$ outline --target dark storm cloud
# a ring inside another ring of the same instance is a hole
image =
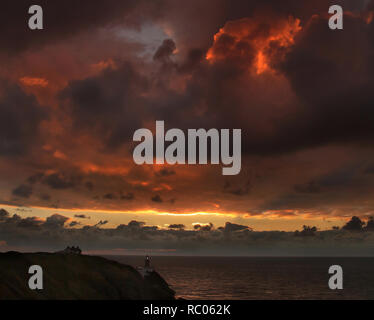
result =
[[[360,207],[365,200],[371,193],[372,188],[374,187],[373,182],[367,175],[362,167],[358,165],[347,165],[347,166],[333,170],[323,175],[316,177],[312,180],[302,184],[294,185],[292,190],[281,194],[265,202],[260,208],[265,211],[270,210],[281,210],[292,209],[296,210],[311,209],[315,209],[326,214],[335,203],[345,204],[353,207],[356,205]]]
[[[84,214],[77,214],[73,216],[76,218],[85,219],[90,219],[90,217]]]
[[[134,229],[142,228],[145,224],[145,222],[133,220],[129,222],[127,226],[130,228],[136,228]]]
[[[79,225],[80,225],[80,223],[76,221],[73,221],[69,223],[69,227],[73,227]]]
[[[9,217],[9,213],[4,209],[0,209],[0,220],[1,220],[5,218]]]
[[[281,152],[334,142],[344,142],[371,141],[374,133],[372,123],[374,119],[374,113],[371,105],[374,100],[372,80],[373,76],[372,60],[369,54],[373,49],[373,42],[370,33],[370,28],[361,18],[357,18],[347,15],[344,20],[345,28],[343,32],[339,33],[329,32],[326,28],[327,20],[322,18],[314,18],[301,34],[292,50],[286,55],[286,59],[282,64],[281,69],[290,81],[295,92],[300,99],[300,111],[280,122],[277,130],[278,134],[272,138],[271,144],[263,143],[263,145],[274,152]]]
[[[367,25],[363,19],[346,15],[344,22],[344,31],[339,33],[326,31],[327,19],[314,17],[298,39],[293,49],[286,56],[285,60],[280,67],[290,81],[294,90],[303,104],[303,109],[292,118],[281,124],[277,141],[283,150],[293,146],[305,147],[313,145],[319,145],[331,142],[344,142],[371,141],[374,136],[373,124],[374,116],[372,101],[374,102],[372,56],[374,42],[370,34],[371,25]]]
[[[163,201],[163,200],[160,195],[156,195],[151,198],[151,199],[153,202],[162,203]]]
[[[13,195],[18,197],[29,198],[31,196],[32,192],[32,187],[28,185],[21,185],[14,189],[13,189],[12,193]]]
[[[171,169],[164,168],[160,170],[156,172],[155,171],[155,175],[159,177],[168,177],[176,174],[176,172],[175,171]]]
[[[48,175],[43,178],[42,182],[50,187],[50,188],[55,189],[66,189],[71,188],[80,183],[81,177],[73,175],[68,175],[64,173],[53,173],[49,175]]]
[[[185,229],[185,225],[183,224],[172,224],[168,225],[169,230],[170,229],[174,229],[181,230]]]
[[[101,220],[93,227],[99,227],[108,223],[108,220]]]
[[[228,181],[226,181],[223,188],[223,191],[226,193],[232,194],[238,196],[243,196],[248,194],[252,186],[250,181],[248,180],[244,185],[240,186],[236,185],[231,185],[233,184]]]
[[[195,224],[194,226],[194,230],[205,231],[211,231],[213,228],[214,227],[212,223],[208,223],[210,224]]]
[[[176,43],[182,43],[189,48],[201,48],[206,49],[212,44],[212,37],[227,21],[240,19],[244,17],[250,17],[261,11],[268,13],[271,12],[281,15],[287,16],[291,14],[301,17],[310,17],[312,14],[323,11],[327,12],[328,4],[328,0],[318,0],[311,2],[303,2],[296,0],[279,1],[277,0],[253,1],[212,0],[203,1],[195,0],[184,2],[182,6],[178,1],[169,0],[167,3],[168,10],[164,13],[163,18],[167,20],[172,26],[176,39]],[[336,4],[340,3],[337,0]],[[188,32],[185,31],[188,27]]]
[[[321,186],[317,183],[315,181],[311,181],[305,184],[299,184],[294,186],[294,190],[297,192],[302,193],[317,193],[321,192]]]
[[[284,193],[274,197],[270,200],[266,201],[258,208],[260,211],[279,210],[304,210],[313,209],[323,214],[329,214],[329,210],[326,206],[332,204],[336,201],[341,201],[338,203],[342,204],[343,202],[341,196],[337,196],[333,194],[315,193],[301,193],[298,191],[295,193]],[[280,216],[288,216],[283,213],[286,213],[281,211],[279,213]],[[295,215],[291,213],[290,216]],[[351,200],[351,197],[348,198]],[[317,212],[314,213],[317,215]]]
[[[186,50],[193,48],[199,48],[205,50],[211,46],[212,42],[212,36],[228,21],[255,16],[259,14],[272,15],[276,18],[280,16],[288,17],[292,15],[305,21],[315,14],[322,13],[327,13],[329,6],[333,4],[342,5],[345,10],[360,10],[364,8],[365,0],[337,0],[333,2],[326,0],[305,1],[293,0],[287,0],[283,1],[275,0],[265,0],[261,1],[257,0],[245,1],[219,0],[207,0],[205,1],[193,0],[185,2],[181,5],[178,1],[169,0],[166,5],[167,9],[163,14],[162,19],[166,20],[172,27],[176,44],[182,43]]]
[[[327,19],[315,18],[305,25],[284,59],[278,61],[276,57],[280,48],[272,47],[272,67],[281,72],[289,79],[297,99],[292,102],[292,106],[285,105],[285,112],[276,117],[270,103],[248,93],[256,87],[256,78],[247,78],[248,67],[253,61],[255,52],[251,42],[245,42],[219,62],[209,64],[204,60],[197,59],[193,67],[185,68],[189,64],[190,54],[185,60],[174,62],[172,55],[175,49],[175,42],[171,39],[165,40],[155,52],[155,60],[167,61],[171,68],[166,73],[163,67],[151,75],[145,75],[138,70],[139,66],[132,62],[123,63],[117,70],[108,69],[98,76],[71,82],[61,95],[73,119],[74,128],[78,131],[86,130],[101,139],[107,147],[117,147],[131,140],[133,132],[142,126],[142,122],[163,119],[169,128],[174,127],[183,129],[199,127],[240,128],[244,130],[243,151],[248,154],[268,155],[288,152],[335,142],[353,142],[371,139],[374,135],[372,123],[374,119],[371,103],[374,99],[372,87],[372,81],[374,68],[370,69],[372,59],[368,53],[372,47],[370,28],[360,17],[346,16],[344,32],[333,32],[327,28]],[[258,18],[259,27],[253,37],[266,35],[271,25],[271,19]],[[186,73],[190,75],[183,92],[173,90],[168,86]],[[221,44],[225,54],[228,41],[232,41],[229,35],[218,38],[215,48],[218,52]],[[262,134],[265,124],[271,128],[271,134]],[[203,113],[196,113],[196,107],[204,105]],[[242,117],[246,109],[246,118]]]
[[[374,174],[374,165],[372,165],[368,166],[365,170],[365,173],[368,174]]]
[[[126,201],[130,201],[135,199],[135,197],[134,193],[130,192],[125,193],[119,192],[118,193],[110,192],[111,193],[106,193],[103,197],[103,199],[110,200],[117,200],[117,199]]]
[[[373,76],[367,73],[369,62],[370,47],[372,47],[373,43],[369,36],[369,27],[362,18],[344,15],[345,29],[341,32],[326,32],[326,28],[327,18],[317,17],[312,18],[299,37],[295,46],[286,56],[285,60],[280,67],[285,73],[290,80],[296,92],[308,102],[317,103],[320,98],[325,99],[329,102],[334,102],[335,98],[341,102],[341,95],[346,89],[350,93],[355,91],[359,85],[363,85],[362,80],[367,80],[367,76]],[[318,108],[325,105],[318,103],[316,107],[317,111],[323,111]],[[360,80],[357,75],[366,76]],[[356,65],[359,60],[361,63]],[[350,58],[349,64],[347,58]]]
[[[277,16],[286,17],[285,13],[294,13],[297,18],[300,10],[307,13],[300,36],[287,55],[286,59],[273,66],[285,74],[291,81],[292,86],[298,98],[296,111],[276,118],[268,116],[259,109],[253,109],[258,113],[251,115],[251,108],[257,99],[236,96],[237,89],[241,87],[240,79],[243,74],[243,67],[251,63],[253,48],[244,43],[248,47],[238,47],[237,55],[227,56],[224,61],[208,68],[200,66],[194,73],[194,78],[188,85],[184,96],[172,96],[171,101],[187,112],[190,105],[198,105],[203,99],[208,105],[206,114],[214,114],[215,127],[239,127],[245,129],[243,148],[245,152],[253,154],[273,154],[287,152],[338,141],[345,142],[371,139],[373,134],[373,115],[371,103],[374,99],[372,87],[372,60],[368,53],[372,51],[372,39],[369,26],[359,17],[345,16],[345,30],[339,33],[328,30],[326,18],[313,18],[309,24],[306,23],[315,12],[327,12],[329,2],[323,1],[312,5],[288,0],[286,5],[282,2],[264,1],[260,6],[272,6],[275,20]],[[273,135],[261,135],[260,125],[264,118],[273,129]],[[228,35],[218,39],[217,50],[222,46],[224,53],[232,38]],[[212,124],[206,119],[195,119],[191,108],[188,120],[206,127]],[[183,127],[186,123],[174,112],[167,112],[167,118]],[[341,2],[346,10],[362,8],[363,3],[345,1]],[[241,120],[242,114],[236,111],[247,108],[247,125]],[[228,12],[236,12],[237,8],[245,5],[233,3]],[[239,14],[246,16],[246,9],[238,11],[233,16]],[[264,23],[263,30],[259,27],[259,34],[266,32],[267,25]],[[246,52],[244,63],[242,59],[242,49]],[[256,6],[254,2],[250,2],[248,8]],[[249,88],[252,84],[248,81],[244,84]],[[249,120],[258,119],[257,123]],[[278,49],[273,47],[274,53]],[[199,88],[193,85],[200,84]],[[266,105],[262,109],[267,110]]]
[[[113,200],[117,198],[117,196],[113,193],[108,193],[104,195],[103,198],[109,200]]]
[[[331,172],[323,176],[318,179],[318,184],[323,187],[334,188],[341,186],[348,186],[352,184],[356,180],[362,178],[361,174],[361,170],[360,166],[354,165],[350,165]]]
[[[138,28],[145,17],[159,16],[159,11],[163,9],[160,1],[150,2],[140,0],[125,0],[121,1],[113,0],[102,1],[98,0],[85,0],[77,2],[73,0],[57,1],[53,1],[41,0],[37,2],[29,0],[20,0],[16,1],[6,0],[3,4],[5,13],[0,21],[0,37],[2,41],[1,51],[13,54],[28,49],[33,49],[38,48],[42,45],[56,42],[62,39],[65,39],[81,32],[106,26],[120,24],[124,24]],[[31,15],[27,14],[30,6],[35,4],[39,5],[43,8],[44,18],[44,29],[35,31],[28,29],[28,20]]]
[[[34,143],[37,143],[39,136],[39,126],[42,120],[46,119],[47,117],[46,111],[38,103],[34,96],[26,94],[18,85],[12,84],[0,78],[1,87],[0,92],[0,155],[7,156],[25,154]]]
[[[66,217],[59,214],[55,214],[47,218],[45,222],[44,221],[44,226],[48,228],[59,228],[63,227],[65,223],[69,218]]]
[[[226,21],[252,15],[257,10],[271,10],[284,14],[293,14],[314,13],[326,8],[328,1],[324,0],[315,1],[311,4],[301,3],[297,0],[279,1],[274,0],[268,1],[247,1],[211,0],[202,5],[200,1],[194,1],[182,3],[168,0],[147,1],[131,0],[118,1],[114,0],[103,1],[95,0],[83,0],[78,3],[74,0],[60,1],[53,1],[41,0],[37,4],[43,7],[45,30],[34,32],[27,27],[28,7],[36,3],[30,0],[24,0],[14,1],[6,0],[7,15],[0,21],[0,35],[4,42],[1,49],[10,52],[15,52],[31,48],[37,48],[44,44],[52,43],[85,31],[121,24],[130,27],[138,28],[146,21],[162,21],[169,20],[174,28],[183,30],[187,39],[193,39],[192,44],[200,37],[211,41],[211,35],[217,30],[217,26],[223,25]],[[344,1],[346,7],[351,9],[350,3],[355,3],[356,8],[361,1]],[[189,29],[189,33],[184,32],[187,25]],[[198,5],[201,10],[195,10]],[[337,5],[343,1],[336,1]],[[194,21],[201,21],[195,24]]]
[[[16,215],[12,215],[14,216],[7,221],[7,222],[14,223],[12,222],[16,222],[17,227],[23,228],[26,229],[35,229],[39,230],[41,225],[43,224],[43,221],[36,217],[28,217],[23,219],[20,217]]]
[[[153,57],[154,60],[159,61],[163,63],[170,63],[171,61],[171,56],[176,49],[176,45],[175,42],[171,39],[165,39],[162,44],[157,50]]]
[[[236,92],[244,83],[240,82],[244,71],[251,62],[252,47],[245,48],[245,63],[240,62],[243,56],[241,47],[228,54],[228,47],[232,46],[232,40],[229,35],[218,38],[215,49],[218,55],[221,45],[225,58],[208,70],[215,76],[206,81],[209,94],[208,98],[210,113],[215,115],[216,125],[220,126],[225,124],[230,127],[242,127],[245,132],[243,150],[251,154],[271,154],[282,153],[334,142],[354,142],[372,139],[374,131],[372,125],[374,114],[371,107],[373,97],[371,59],[368,52],[372,52],[372,43],[369,26],[359,17],[346,16],[345,21],[345,30],[338,34],[326,28],[327,18],[314,18],[303,29],[283,61],[278,65],[273,66],[285,74],[290,81],[298,99],[292,112],[275,118],[270,116],[268,105],[263,105],[261,110],[254,107],[255,115],[251,110],[257,102],[255,97],[238,96]],[[261,124],[265,120],[272,129],[273,135],[261,135]],[[241,121],[241,110],[247,109],[247,125]],[[253,85],[249,79],[245,84],[248,89]],[[258,122],[251,122],[252,115]],[[231,87],[235,82],[237,87]]]
[[[264,11],[277,13],[282,15],[287,14],[292,14],[301,18],[308,18],[313,14],[321,12],[327,12],[329,7],[332,5],[341,5],[346,10],[352,11],[363,9],[368,1],[366,0],[338,0],[334,1],[326,0],[318,0],[311,2],[301,2],[297,0],[286,0],[281,2],[276,0],[252,1],[232,1],[226,0],[227,6],[225,9],[227,15],[235,19],[237,19],[244,15],[245,16],[249,16],[258,9]]]
[[[102,139],[107,147],[117,147],[123,143],[129,141],[132,137],[134,131],[141,127],[143,98],[142,94],[147,87],[147,80],[136,71],[133,65],[127,62],[123,64],[118,70],[107,69],[100,75],[82,80],[72,81],[63,91],[61,95],[62,100],[65,100],[68,110],[72,115],[74,129],[78,132],[86,131],[91,133]]]
[[[27,182],[32,185],[36,183],[41,181],[44,176],[44,174],[42,173],[37,173],[27,178]]]
[[[279,203],[284,209],[288,200],[290,208],[294,205],[302,206],[303,201],[309,205],[314,202],[319,198],[324,201],[332,200],[337,197],[340,197],[345,199],[350,198],[357,198],[360,194],[362,195],[372,189],[370,188],[371,183],[365,175],[365,173],[359,165],[350,165],[337,169],[304,184],[299,184],[294,186],[294,190],[297,194],[290,194],[282,196],[272,204],[275,205]]]

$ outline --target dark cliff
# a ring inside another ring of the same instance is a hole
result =
[[[67,299],[80,300],[95,299],[116,300],[120,299],[127,300],[169,300],[174,299],[174,291],[170,289],[165,280],[155,271],[144,278],[131,266],[121,264],[101,257],[72,254],[46,253],[25,253],[9,252],[0,254],[0,299]],[[43,290],[31,290],[28,285],[29,278],[33,275],[28,274],[30,265],[40,265],[43,270]]]

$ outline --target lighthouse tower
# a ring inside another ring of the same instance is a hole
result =
[[[151,274],[154,270],[151,266],[151,257],[148,255],[146,255],[144,262],[144,267],[138,267],[136,268],[140,274],[144,277]]]
[[[146,269],[151,267],[151,259],[149,255],[146,255],[145,260],[144,268]]]

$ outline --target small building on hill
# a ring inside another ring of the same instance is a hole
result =
[[[69,254],[75,254],[79,255],[83,252],[82,251],[79,247],[80,246],[70,246],[72,247],[68,246],[63,250],[59,251],[56,253]]]

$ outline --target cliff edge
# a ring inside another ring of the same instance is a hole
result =
[[[156,271],[143,278],[133,267],[100,257],[72,254],[50,253],[28,253],[8,252],[0,254],[0,300],[7,299],[58,299],[87,300],[92,299],[115,300],[173,300],[175,293],[166,282]],[[43,270],[43,290],[31,290],[27,284],[31,276],[28,272],[30,265],[40,265]]]

